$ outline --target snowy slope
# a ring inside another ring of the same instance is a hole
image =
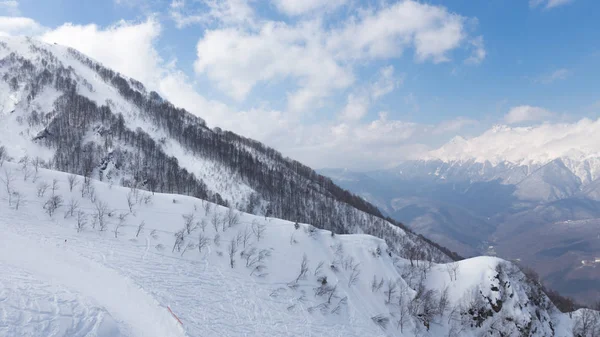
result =
[[[1,169],[2,181],[9,181],[10,199],[4,183],[0,192],[0,299],[0,335],[5,336],[305,336],[477,336],[488,331],[493,335],[516,336],[526,330],[535,336],[569,336],[573,323],[569,316],[558,312],[551,303],[510,264],[495,258],[477,258],[446,265],[401,258],[390,252],[383,240],[368,235],[335,235],[301,223],[296,230],[293,222],[240,213],[190,197],[132,190],[96,181],[90,181],[91,190],[79,176],[71,192],[67,174],[42,169],[25,177],[23,166],[7,162]],[[50,216],[47,210],[53,195],[64,199],[64,203]],[[185,229],[183,215],[193,215],[189,234]],[[104,216],[99,216],[97,204],[108,208]],[[72,217],[69,213],[71,200],[78,203]],[[183,232],[180,248],[174,246],[178,234]],[[87,221],[78,233],[77,224],[84,216]],[[39,188],[45,181],[49,186],[43,194]],[[234,251],[232,264],[229,253],[232,246]],[[141,222],[146,225],[137,233]],[[306,272],[301,272],[304,260]]]

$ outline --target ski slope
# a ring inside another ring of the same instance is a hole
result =
[[[6,162],[0,170],[0,178],[11,181],[10,207],[5,184],[0,187],[0,303],[0,336],[297,336],[476,336],[508,316],[516,326],[530,323],[537,328],[534,336],[546,336],[549,330],[547,322],[535,320],[536,309],[544,320],[552,321],[556,336],[570,336],[572,321],[549,304],[547,310],[529,305],[528,284],[511,278],[513,296],[507,297],[501,311],[478,327],[466,324],[470,320],[459,315],[478,293],[496,304],[502,294],[489,290],[499,285],[495,270],[502,260],[483,257],[458,262],[454,282],[445,264],[430,264],[420,284],[437,296],[446,289],[449,305],[436,316],[427,329],[416,315],[399,324],[401,303],[408,303],[417,296],[419,267],[411,268],[410,262],[388,253],[383,240],[366,235],[336,235],[300,223],[296,229],[292,222],[241,213],[188,197],[136,191],[95,181],[90,182],[95,192],[82,197],[83,177],[77,177],[78,184],[70,191],[67,174],[42,169],[25,177],[23,165]],[[51,185],[54,178],[57,182],[54,194],[64,197],[65,203],[51,216],[43,208],[52,194],[51,186],[42,198],[37,188],[43,181]],[[64,215],[71,200],[79,202],[78,210],[87,216],[87,225],[77,232],[77,216]],[[176,233],[184,229],[184,214],[195,217],[190,232],[185,231],[180,251],[174,246]],[[95,204],[107,204],[106,229],[101,231]],[[325,295],[316,294],[322,286],[322,277],[327,277],[327,285],[336,289]],[[375,324],[374,317],[387,317],[388,324]],[[372,288],[373,278],[384,284],[378,291]],[[398,286],[391,295],[385,291],[392,282]],[[199,250],[200,236],[205,236],[209,241]],[[134,201],[130,211],[127,199],[128,193]],[[236,247],[232,262],[229,255],[231,246]],[[228,223],[228,214],[238,217]],[[146,223],[137,236],[140,222]],[[300,272],[304,260],[307,272]]]

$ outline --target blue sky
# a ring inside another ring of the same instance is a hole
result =
[[[341,166],[362,169],[389,166],[440,145],[457,135],[474,136],[496,124],[519,126],[543,123],[572,123],[582,118],[597,119],[600,105],[600,21],[594,16],[600,9],[600,2],[588,0],[534,0],[508,1],[434,0],[430,1],[286,0],[10,0],[0,2],[5,22],[0,25],[7,35],[37,35],[44,40],[70,45],[128,75],[139,79],[177,104],[206,119],[210,125],[220,126],[263,141],[289,155],[317,167]]]

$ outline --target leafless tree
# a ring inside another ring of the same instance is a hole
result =
[[[292,233],[290,237],[290,245],[294,245],[294,244],[298,243],[296,239],[295,238],[295,233]]]
[[[22,202],[22,196],[20,192],[14,191],[13,194],[14,205],[16,210],[19,210],[19,208]]]
[[[76,175],[74,174],[69,174],[67,178],[69,189],[71,193],[73,190],[78,184],[79,183]]]
[[[133,206],[135,205],[136,201],[135,195],[133,191],[133,187],[132,189],[130,189],[126,196],[126,197],[128,208],[131,214],[133,211]]]
[[[58,180],[57,179],[53,179],[51,187],[52,195],[54,196],[57,190],[59,190]]]
[[[316,268],[315,268],[314,272],[314,276],[319,277],[322,275],[322,270],[324,265],[324,261],[320,261]]]
[[[100,230],[101,231],[105,231],[107,228],[106,216],[109,212],[108,205],[105,203],[101,201],[97,201],[95,204],[96,216]]]
[[[128,214],[124,213],[120,213],[118,217],[118,222],[115,228],[114,232],[115,238],[118,238],[119,230],[125,223],[126,218]]]
[[[35,173],[38,173],[39,167],[42,166],[43,162],[43,160],[39,157],[37,157],[33,159],[32,162],[33,168],[34,166]]]
[[[446,267],[446,271],[447,271],[451,281],[453,280],[456,281],[459,268],[459,264],[456,262],[450,262],[445,265]]]
[[[404,327],[408,321],[409,317],[409,311],[407,299],[407,286],[405,282],[400,282],[399,289],[398,301],[397,302],[398,306],[398,310],[397,314],[398,314],[397,326],[400,330],[402,334]]]
[[[186,244],[181,254],[182,258],[183,256],[184,255],[186,251],[195,249],[197,245],[192,242],[188,242],[187,246]]]
[[[205,212],[205,216],[206,216],[210,213],[211,209],[211,203],[208,202],[203,200],[203,204],[202,205]]]
[[[54,195],[49,198],[44,205],[44,208],[47,214],[52,217],[55,212],[61,207],[63,203],[63,198],[59,195]]]
[[[4,172],[4,176],[0,178],[7,193],[8,197],[9,206],[12,206],[13,191],[13,187],[14,177],[11,170],[7,170],[5,167]]]
[[[572,331],[574,336],[579,337],[596,337],[600,336],[600,312],[588,309],[582,309],[579,313],[575,318],[573,327]]]
[[[235,211],[236,210],[231,207],[229,208],[228,209],[226,215],[227,224],[229,228],[230,228],[237,225],[239,222],[239,213]]]
[[[306,255],[307,254],[304,254],[301,262],[301,266],[300,271],[298,275],[295,280],[295,283],[298,283],[299,280],[303,280],[306,279],[307,274],[309,270],[308,263],[308,259]]]
[[[0,167],[2,167],[4,162],[5,161],[6,161],[8,156],[6,152],[6,148],[4,146],[0,146]]]
[[[243,249],[246,249],[246,247],[250,240],[252,234],[249,230],[247,226],[246,226],[243,233],[241,233],[241,240],[243,245]]]
[[[23,174],[23,180],[26,181],[28,180],[32,173],[32,172],[28,166],[22,166],[21,170]]]
[[[49,187],[49,184],[45,182],[39,182],[37,186],[37,196],[40,197],[44,197],[46,192]]]
[[[215,211],[212,217],[211,218],[211,223],[216,232],[218,232],[219,228],[220,220],[219,214]]]
[[[236,240],[233,238],[232,238],[228,246],[228,251],[230,262],[230,267],[233,268],[234,268],[235,264],[235,254],[237,253],[238,247]]]
[[[207,228],[208,222],[205,220],[207,219],[203,219],[196,225],[199,226],[201,228],[202,232],[205,232],[206,226]]]
[[[77,233],[80,233],[85,227],[87,223],[87,216],[83,211],[79,211],[78,210],[76,220],[77,218]]]
[[[195,218],[194,213],[188,213],[190,214],[186,214],[182,215],[182,216],[184,220],[184,227],[187,232],[188,236],[196,227],[194,222]]]
[[[377,292],[383,287],[384,281],[383,276],[378,282],[378,280],[375,274],[373,277],[373,279],[371,285],[372,292]]]
[[[213,239],[213,244],[214,242],[215,246],[219,247],[220,245],[220,240],[221,238],[219,233],[216,233]]]
[[[207,246],[209,246],[208,245],[210,241],[208,237],[203,233],[205,232],[201,232],[199,235],[197,247],[198,247],[199,253],[201,253],[203,248]]]
[[[387,304],[391,303],[392,299],[392,297],[396,294],[397,290],[397,282],[396,282],[391,279],[389,279],[387,283],[387,287],[384,293],[387,298],[386,300],[386,304]]]
[[[185,229],[182,229],[174,234],[175,238],[175,242],[173,246],[172,252],[174,252],[176,249],[179,253],[180,252],[185,240],[184,241],[185,235]]]
[[[145,221],[141,221],[139,225],[138,226],[136,233],[136,238],[138,237],[143,230],[145,226]]]
[[[250,247],[249,249],[245,249],[241,252],[240,256],[246,260],[246,267],[252,267],[256,264],[257,260],[257,249],[254,247]]]
[[[380,315],[382,314],[374,316],[370,319],[372,319],[374,323],[384,330],[386,329],[389,322],[389,318],[384,315]]]
[[[257,242],[261,241],[259,240],[264,236],[265,228],[266,230],[266,225],[258,222],[255,220],[253,220],[252,225],[252,230],[253,232],[256,237]]]
[[[348,287],[350,287],[356,283],[358,281],[361,271],[359,268],[359,263],[356,263],[352,268],[351,273],[348,279]]]
[[[68,205],[67,206],[67,210],[64,215],[64,218],[73,217],[75,213],[79,208],[79,202],[76,200],[72,198],[71,198]]]

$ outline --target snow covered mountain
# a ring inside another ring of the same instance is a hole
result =
[[[202,119],[174,106],[154,92],[148,90],[139,82],[111,70],[71,48],[46,44],[33,39],[1,37],[0,43],[0,146],[4,147],[5,155],[19,161],[30,161],[35,165],[78,174],[112,184],[161,192],[190,195],[251,213],[307,223],[339,233],[367,233],[386,239],[393,248],[402,250],[400,233],[404,233],[401,223],[387,221],[375,206],[340,188],[331,181],[298,162],[284,157],[275,150],[255,141],[227,131],[209,128]],[[442,260],[448,258],[430,241],[425,247],[431,248],[429,253]],[[415,241],[425,241],[415,236]]]
[[[517,127],[497,126],[472,139],[457,137],[438,149],[423,154],[422,159],[404,162],[392,169],[358,174],[344,170],[322,170],[323,174],[331,177],[337,183],[377,205],[388,215],[405,223],[414,230],[465,256],[503,253],[503,257],[524,260],[534,267],[549,264],[551,257],[544,254],[542,248],[536,251],[522,249],[516,245],[517,240],[521,246],[528,243],[513,238],[525,232],[531,241],[541,236],[547,228],[553,228],[551,234],[557,237],[546,240],[559,247],[570,246],[559,239],[569,237],[576,242],[585,242],[600,218],[600,209],[597,203],[600,190],[600,119],[595,121],[585,119],[573,124],[544,124],[532,127]],[[600,242],[593,241],[583,250],[562,250],[566,260],[552,268],[543,268],[542,276],[554,287],[584,302],[600,295],[600,271],[597,267],[580,273],[581,261],[593,259],[600,255]],[[566,221],[581,221],[591,228],[576,231],[578,237],[572,237],[568,226],[559,226]],[[584,287],[580,285],[595,282],[594,286]]]
[[[559,312],[535,280],[523,273],[512,263],[491,257],[480,257],[444,264],[437,264],[412,256],[408,259],[397,255],[383,240],[367,235],[339,235],[304,224],[244,213],[188,196],[153,193],[35,167],[29,161],[20,163],[4,162],[1,170],[0,209],[0,330],[1,336],[97,336],[101,337],[184,336],[571,336],[575,333],[588,336],[600,331],[600,313],[588,310],[579,310],[571,314]],[[410,236],[403,234],[404,244],[414,244]]]

